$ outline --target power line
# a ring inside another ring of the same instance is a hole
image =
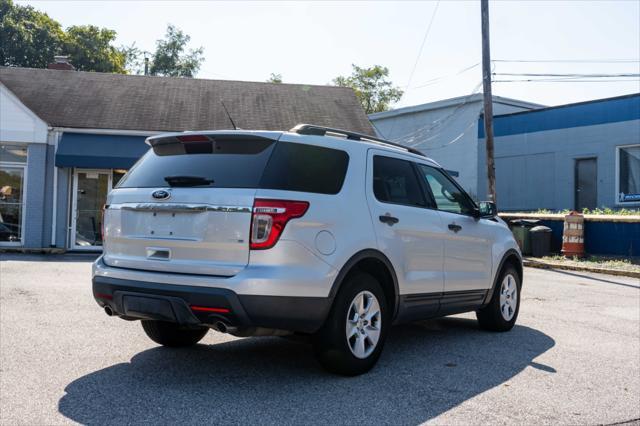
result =
[[[403,93],[400,99],[400,101],[408,89],[410,85],[412,80],[421,56],[424,47],[430,33],[435,16],[440,4],[440,0],[438,0],[435,7],[433,11],[428,25],[422,40],[413,68],[411,72]],[[389,134],[393,133],[396,121],[397,120],[393,120],[391,128]]]
[[[425,141],[431,140],[439,135],[422,139],[414,143],[417,138],[421,138],[426,135],[428,136],[435,129],[441,128],[456,116],[461,109],[466,106],[469,102],[479,91],[482,85],[482,81],[474,87],[472,92],[463,99],[463,101],[456,106],[451,113],[444,117],[434,120],[426,125],[422,126],[399,137],[394,137],[393,140],[397,142],[402,143],[408,146],[415,146]],[[398,120],[394,120],[395,123]]]
[[[428,80],[424,83],[420,85],[412,87],[407,90],[413,90],[418,89],[429,86],[436,83],[441,80],[457,76],[476,67],[480,65],[480,63],[476,63],[472,65],[464,68],[460,70],[455,73],[441,76]]]
[[[551,82],[572,83],[576,83],[591,82],[598,83],[621,82],[629,82],[640,81],[640,79],[602,79],[596,80],[574,79],[521,79],[519,80],[493,80],[494,83],[500,83],[523,82]]]
[[[516,60],[496,59],[491,62],[517,63],[640,63],[640,60],[636,59],[580,59],[558,60]]]
[[[512,76],[535,77],[562,77],[585,78],[600,78],[623,77],[640,77],[640,74],[636,73],[632,73],[604,74],[587,74],[565,73],[553,74],[555,73],[494,73],[491,75],[500,76]]]
[[[460,134],[453,138],[449,141],[440,145],[433,147],[428,147],[428,146],[424,149],[429,150],[437,150],[453,144],[459,141],[468,131],[468,130],[472,128],[472,126],[478,122],[479,118],[477,115],[473,120],[470,121]]]
[[[438,0],[435,7],[430,19],[428,26],[423,37],[422,42],[420,46],[418,54],[408,80],[405,90],[408,89],[412,81],[413,77],[418,65],[424,47],[426,43],[427,39],[432,27],[440,2],[440,0]]]

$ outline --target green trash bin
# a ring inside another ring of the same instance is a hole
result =
[[[511,226],[511,229],[515,239],[518,244],[523,255],[531,255],[531,238],[530,233],[531,229],[538,225],[540,222],[539,220],[529,219],[515,219],[510,222]]]

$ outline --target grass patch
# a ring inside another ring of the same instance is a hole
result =
[[[590,209],[586,208],[582,210],[582,214],[603,215],[620,215],[625,216],[640,215],[640,209],[630,209],[624,208],[618,209],[604,208],[600,208]],[[560,210],[539,209],[533,213],[540,214],[560,214],[567,215],[572,211],[568,209]]]
[[[560,255],[554,255],[541,258],[542,261],[546,261],[585,266],[591,266],[600,268],[620,270],[623,271],[636,271],[640,272],[640,258],[636,257],[619,257],[597,256],[592,256],[590,255],[583,258],[574,257],[570,259]]]

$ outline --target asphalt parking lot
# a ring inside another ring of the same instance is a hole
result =
[[[509,333],[480,332],[472,314],[395,327],[377,367],[369,374],[351,379],[330,375],[318,367],[306,343],[274,337],[239,339],[211,331],[196,348],[178,350],[159,347],[146,338],[139,324],[108,317],[93,302],[90,285],[90,261],[85,257],[45,257],[2,254],[0,265],[0,424],[65,424],[181,423],[396,424],[507,424],[609,424],[640,419],[640,283],[637,279],[573,272],[526,269],[522,306],[518,325]]]

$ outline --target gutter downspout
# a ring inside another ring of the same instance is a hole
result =
[[[55,164],[55,157],[57,153],[59,138],[60,140],[60,133],[55,131],[55,137],[53,159],[53,190],[52,213],[51,240],[50,247],[56,247],[56,237],[57,219],[58,211],[57,207],[58,191],[58,170]]]

